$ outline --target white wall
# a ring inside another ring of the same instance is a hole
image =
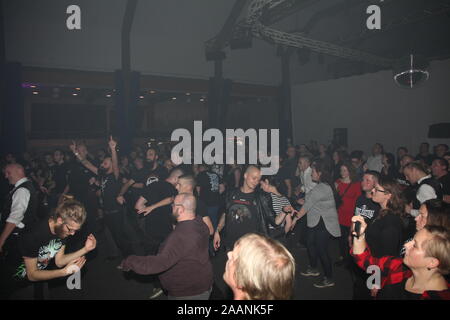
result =
[[[311,139],[316,140],[320,143],[328,143],[332,140],[333,128],[348,128],[348,142],[350,150],[359,149],[369,153],[374,142],[380,142],[384,144],[386,151],[395,153],[397,146],[406,146],[413,155],[417,154],[419,144],[426,141],[433,145],[440,143],[446,143],[450,146],[450,139],[427,139],[429,125],[444,122],[450,122],[450,60],[433,62],[430,69],[431,73],[430,79],[421,87],[412,90],[399,88],[393,81],[392,72],[386,71],[360,76],[293,86],[292,95],[294,138],[295,143],[308,143]]]
[[[112,71],[121,67],[121,27],[126,4],[125,0],[9,0],[3,1],[5,22],[6,54],[8,60],[19,61],[29,66],[65,68],[83,70]],[[132,68],[145,74],[157,74],[197,78],[208,78],[214,74],[214,63],[205,61],[204,42],[218,34],[231,11],[234,1],[228,0],[143,0],[138,2],[131,36]],[[260,40],[255,39],[252,49],[227,51],[227,58],[224,64],[224,76],[235,81],[275,85],[279,83],[281,78],[281,66],[274,47]],[[69,31],[66,27],[66,8],[73,3],[81,7],[82,30]]]

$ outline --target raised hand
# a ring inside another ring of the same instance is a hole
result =
[[[117,143],[113,138],[111,134],[110,139],[108,143],[111,150],[116,150],[117,144]]]
[[[356,235],[356,233],[354,229],[354,226],[356,222],[360,222],[361,223],[360,230],[360,235],[362,235],[364,234],[367,227],[367,224],[362,216],[353,216],[351,220],[352,221],[352,225],[351,234]]]

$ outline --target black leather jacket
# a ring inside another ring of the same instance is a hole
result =
[[[255,190],[255,200],[258,214],[256,218],[258,222],[258,230],[255,230],[255,232],[268,236],[269,232],[269,224],[275,226],[275,220],[273,210],[271,204],[271,198],[269,194],[260,190]],[[228,213],[231,206],[233,196],[240,192],[239,188],[229,192],[226,199],[226,209]]]

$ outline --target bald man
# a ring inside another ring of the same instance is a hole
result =
[[[18,235],[25,229],[33,225],[37,220],[37,216],[36,212],[37,206],[37,194],[31,181],[26,178],[24,168],[19,164],[14,163],[6,166],[4,170],[5,177],[14,187],[7,197],[2,213],[2,225],[0,239],[0,253],[9,254],[14,254],[17,250],[16,248]]]
[[[268,235],[268,223],[275,225],[272,212],[269,203],[268,195],[263,192],[256,190],[261,181],[261,169],[251,164],[244,173],[244,182],[241,188],[234,190],[227,196],[225,212],[221,217],[217,228],[214,235],[214,246],[217,251],[221,244],[221,239],[220,232],[226,227],[226,236],[223,243],[226,251],[232,250],[234,244],[239,238],[248,233],[259,233],[264,235]]]
[[[212,266],[209,259],[208,246],[209,232],[208,228],[201,218],[196,215],[196,199],[193,194],[187,193],[180,193],[175,198],[172,205],[172,214],[177,223],[174,229],[162,245],[157,255],[145,256],[130,256],[121,262],[120,268],[124,271],[128,271],[132,270],[140,275],[158,274],[162,286],[168,293],[169,300],[208,300],[212,289],[213,277]]]

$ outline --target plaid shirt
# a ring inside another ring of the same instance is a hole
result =
[[[354,258],[357,265],[365,271],[370,265],[375,265],[379,267],[381,272],[381,288],[390,285],[401,283],[412,276],[412,271],[403,264],[403,259],[398,257],[388,256],[377,258],[373,257],[368,246],[365,251],[358,255],[354,254],[352,248],[350,252]],[[450,300],[450,284],[448,284],[448,289],[441,291],[425,291],[422,295],[421,299],[444,300]]]

